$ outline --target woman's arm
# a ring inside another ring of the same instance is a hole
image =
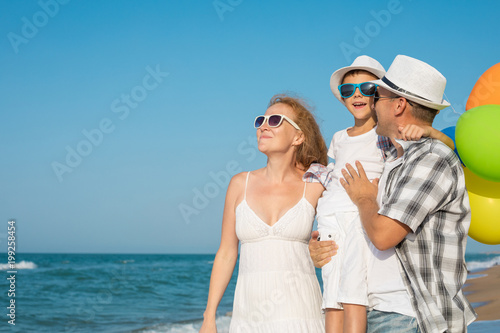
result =
[[[322,195],[325,190],[324,184],[316,182],[314,183],[310,183],[308,182],[306,186],[307,186],[306,193],[306,198],[311,204],[315,209],[317,206],[318,200]]]
[[[238,250],[238,240],[235,229],[235,215],[236,201],[240,198],[244,184],[244,180],[245,174],[238,174],[232,178],[227,190],[223,215],[222,225],[221,242],[215,258],[212,270],[207,305],[204,314],[204,320],[200,332],[216,332],[215,318],[217,308],[231,278],[237,260]]]

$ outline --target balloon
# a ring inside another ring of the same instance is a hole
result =
[[[468,191],[471,210],[471,224],[469,230],[469,236],[479,242],[486,244],[500,244],[500,183],[496,182],[491,182],[480,177],[471,172],[468,168],[464,168],[465,182]]]
[[[469,192],[469,199],[471,210],[471,222],[468,235],[475,240],[482,243],[491,245],[500,244],[500,199],[490,198],[485,197]]]
[[[489,68],[485,73],[480,76],[473,88],[470,94],[466,104],[466,110],[472,109],[479,106],[491,104],[500,104],[500,63],[499,63]]]
[[[455,126],[451,126],[442,130],[441,132],[449,137],[453,140],[455,147],[454,151],[460,160],[463,166],[464,164],[462,160],[459,155],[456,145],[455,136],[455,132],[456,128]]]
[[[492,182],[478,176],[473,173],[467,168],[464,167],[465,182],[467,189],[469,193],[473,193],[480,196],[488,198],[500,199],[500,182]],[[498,216],[498,220],[500,221],[500,216]]]
[[[456,126],[456,145],[460,156],[464,163],[472,172],[481,177],[491,181],[500,182],[500,105],[483,105],[470,110],[462,114],[458,120]]]

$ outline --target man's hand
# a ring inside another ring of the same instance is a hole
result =
[[[411,230],[408,226],[396,220],[386,216],[378,214],[379,207],[376,201],[378,186],[378,178],[371,182],[369,181],[361,164],[356,160],[357,172],[351,165],[346,164],[347,170],[343,169],[342,172],[344,179],[339,179],[351,199],[358,207],[362,224],[368,236],[377,249],[383,251],[395,246],[402,241]]]
[[[309,249],[310,255],[315,267],[320,268],[329,262],[332,258],[332,256],[336,255],[338,247],[334,241],[318,241],[317,238],[319,235],[319,231],[312,231],[311,238],[309,242]]]
[[[357,172],[350,164],[346,164],[346,169],[342,169],[342,172],[344,179],[340,178],[340,182],[355,205],[359,207],[360,202],[365,199],[372,201],[376,201],[378,190],[378,179],[374,179],[372,182],[368,179],[364,170],[360,162],[356,161]]]

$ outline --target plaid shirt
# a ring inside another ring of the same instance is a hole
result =
[[[409,226],[413,230],[395,249],[400,263],[401,273],[420,327],[422,332],[466,332],[468,326],[476,317],[474,310],[463,294],[462,288],[467,276],[467,270],[464,258],[468,231],[471,217],[468,196],[465,186],[463,169],[456,155],[447,147],[437,140],[425,138],[417,142],[399,142],[404,148],[401,164],[389,168],[387,163],[384,173],[388,177],[382,198],[382,202],[379,214],[395,219]]]
[[[393,145],[390,138],[382,136],[378,136],[377,145],[377,147],[381,150],[384,160],[385,161],[386,161],[388,157],[388,153],[391,152],[391,147],[392,149]]]

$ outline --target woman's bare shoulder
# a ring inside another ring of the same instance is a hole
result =
[[[228,187],[228,191],[233,191],[240,192],[244,189],[246,182],[248,176],[252,177],[248,174],[250,173],[253,175],[258,175],[261,169],[257,169],[259,170],[248,171],[244,171],[234,175],[231,179]]]

